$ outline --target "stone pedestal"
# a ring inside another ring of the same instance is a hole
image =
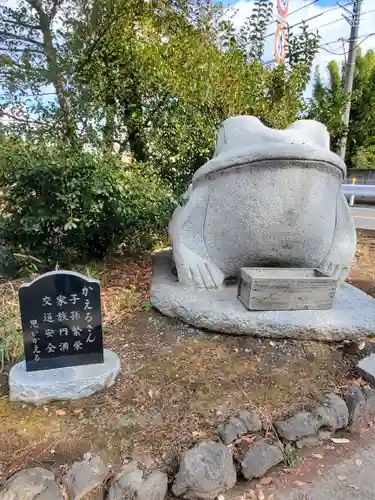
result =
[[[230,286],[214,290],[209,290],[181,284],[171,272],[171,252],[162,252],[155,255],[154,260],[154,274],[151,290],[151,304],[163,314],[170,317],[176,318],[196,327],[229,334],[274,338],[290,338],[326,341],[342,341],[346,339],[358,339],[373,333],[375,322],[375,300],[360,290],[348,284],[344,284],[337,290],[332,310],[278,311],[249,311],[237,300],[237,286]]]
[[[53,400],[61,400],[78,399],[87,397],[103,389],[110,387],[114,382],[120,371],[120,362],[116,352],[104,349],[104,363],[100,364],[85,365],[40,371],[26,372],[25,362],[23,361],[17,364],[11,369],[9,377],[10,401],[15,402],[23,402],[32,403],[36,405],[41,405]]]

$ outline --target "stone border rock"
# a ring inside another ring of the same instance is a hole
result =
[[[215,500],[236,484],[238,474],[248,480],[264,476],[275,466],[283,462],[288,466],[291,458],[296,459],[299,447],[316,446],[323,441],[329,439],[337,430],[356,431],[370,419],[375,417],[375,391],[369,386],[348,388],[341,396],[333,393],[324,394],[317,406],[308,410],[298,411],[284,419],[273,422],[262,422],[260,416],[247,410],[241,410],[217,427],[219,441],[202,441],[183,453],[180,459],[179,469],[171,487],[173,494],[180,498],[190,499]],[[144,471],[135,461],[126,463],[116,475],[111,472],[111,468],[105,464],[99,456],[93,457],[87,453],[82,461],[74,463],[65,476],[63,485],[59,488],[52,472],[41,468],[26,469],[17,473],[8,480],[0,491],[0,500],[11,500],[21,495],[24,500],[37,500],[43,492],[51,500],[63,500],[68,493],[70,500],[120,500],[124,498],[131,500],[164,500],[168,490],[168,477],[163,471]]]

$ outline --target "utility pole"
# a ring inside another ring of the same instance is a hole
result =
[[[353,86],[355,72],[357,47],[361,10],[363,0],[354,0],[352,18],[350,22],[351,26],[351,32],[349,44],[348,60],[346,66],[345,75],[344,90],[347,97],[347,101],[342,116],[342,124],[347,128],[349,124],[351,105],[351,97]],[[346,132],[342,138],[341,138],[338,151],[339,156],[344,160],[345,160],[347,142],[347,134]]]

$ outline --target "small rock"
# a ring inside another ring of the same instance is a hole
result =
[[[310,436],[312,437],[301,438],[303,439],[297,441],[296,443],[296,447],[299,449],[301,449],[307,447],[315,447],[319,445],[320,443],[320,441],[319,436]]]
[[[7,481],[0,492],[0,500],[64,500],[57,486],[54,481],[55,477],[53,473],[43,468],[38,467],[36,468],[26,469],[17,473]]]
[[[227,445],[236,440],[237,438],[237,429],[234,427],[228,422],[220,424],[217,428],[217,433],[223,443]]]
[[[352,387],[347,390],[343,396],[347,406],[349,414],[349,422],[352,427],[357,427],[360,422],[364,416],[366,409],[366,399],[364,394],[362,390],[358,387]]]
[[[348,425],[349,417],[348,409],[344,400],[335,394],[329,393],[324,396],[322,401],[322,405],[316,408],[312,411],[313,415],[320,421],[319,427],[324,427],[334,431],[344,428]]]
[[[258,432],[263,429],[262,428],[262,422],[258,415],[253,413],[251,413],[246,410],[240,410],[237,415],[237,418],[242,421],[246,428],[248,432]]]
[[[316,434],[320,426],[319,421],[311,412],[302,411],[298,413],[292,417],[284,421],[279,421],[274,424],[277,431],[280,437],[289,441],[296,441],[306,437],[317,435]]]
[[[71,500],[81,500],[89,493],[102,485],[109,471],[107,467],[99,456],[96,456],[91,458],[87,458],[79,462],[75,462],[68,472],[66,480],[67,489]]]
[[[331,438],[332,434],[332,431],[324,430],[319,430],[318,435],[318,437],[320,441],[325,441]]]
[[[359,430],[362,425],[366,425],[371,418],[375,415],[375,394],[370,386],[365,386],[361,388],[357,387],[352,387],[347,390],[343,396],[348,408],[349,414],[349,423],[350,425],[349,430],[355,432]]]
[[[367,385],[362,388],[363,391],[366,399],[366,413],[367,413],[369,417],[371,417],[375,415],[375,393],[373,389],[369,386]]]
[[[236,472],[234,466],[232,457],[227,447],[222,444],[211,441],[204,441],[182,454],[180,462],[180,468],[172,487],[173,494],[177,496],[182,496],[187,499],[194,498],[208,500],[213,500],[220,494],[228,490],[234,486],[236,482]]]
[[[219,425],[217,431],[221,439],[225,444],[229,444],[233,441],[247,432],[247,429],[243,422],[239,418],[231,417],[228,422]]]
[[[125,465],[119,473],[115,476],[113,483],[109,488],[107,500],[164,500],[167,492],[168,484],[168,478],[166,474],[159,471],[154,471],[147,475],[137,466],[137,462],[133,461]]]
[[[249,480],[256,478],[262,477],[269,469],[283,461],[283,453],[279,446],[271,444],[264,440],[259,441],[247,451],[244,457],[241,461],[241,470],[244,477]]]
[[[231,443],[240,437],[249,432],[259,432],[262,428],[262,423],[260,419],[257,415],[251,413],[245,410],[240,410],[235,417],[231,417],[228,422],[220,424],[217,429],[217,432],[221,440],[227,445]]]

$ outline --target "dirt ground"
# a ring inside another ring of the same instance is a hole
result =
[[[158,466],[171,474],[175,468],[177,455],[195,442],[205,438],[214,437],[216,425],[238,408],[248,408],[259,412],[265,419],[277,416],[294,408],[311,405],[323,391],[340,390],[356,377],[353,368],[357,360],[356,356],[344,356],[338,345],[314,342],[282,340],[277,341],[221,335],[203,332],[163,317],[149,308],[147,292],[151,276],[150,260],[139,262],[115,262],[97,270],[102,286],[103,317],[106,346],[116,351],[121,360],[122,372],[113,388],[92,397],[74,402],[53,403],[37,408],[30,405],[9,404],[5,387],[0,398],[0,484],[11,474],[21,468],[39,465],[51,469],[60,477],[74,460],[80,459],[85,452],[101,453],[115,471],[126,459],[135,458],[146,467]],[[375,277],[375,240],[364,235],[359,237],[357,257],[350,279],[354,285],[375,296]]]

